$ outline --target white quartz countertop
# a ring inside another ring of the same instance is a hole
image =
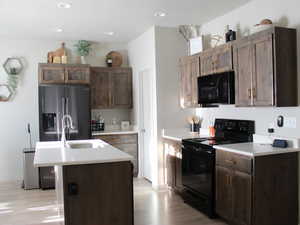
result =
[[[36,151],[34,161],[34,166],[39,167],[44,167],[58,165],[76,165],[85,164],[106,163],[113,162],[128,161],[133,160],[133,157],[126,153],[125,153],[103,141],[94,139],[96,140],[90,140],[70,141],[66,143],[75,143],[77,144],[86,142],[93,143],[95,148],[76,149],[66,148],[62,148],[61,142],[37,142],[36,147]]]
[[[114,135],[129,134],[136,134],[139,132],[136,130],[103,130],[105,131],[100,131],[92,132],[92,136],[110,135]]]
[[[191,132],[187,129],[164,129],[162,133],[162,137],[168,139],[176,141],[182,141],[183,139],[196,138],[205,137],[209,137],[207,129],[200,129],[200,131],[199,133]]]
[[[299,152],[300,150],[299,148],[290,148],[292,147],[284,148],[276,148],[269,144],[264,144],[249,142],[247,143],[228,144],[224,145],[215,145],[214,148],[217,149],[240,154],[254,157],[259,156],[288,153],[293,152]]]

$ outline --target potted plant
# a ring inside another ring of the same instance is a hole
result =
[[[81,62],[82,64],[86,64],[85,57],[88,56],[91,50],[91,43],[85,40],[79,40],[77,44],[75,44],[76,51],[79,56],[81,57]]]

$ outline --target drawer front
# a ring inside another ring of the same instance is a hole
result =
[[[137,144],[114,144],[113,146],[121,150],[122,151],[127,153],[131,155],[136,158],[137,158],[137,148],[138,150]]]
[[[104,135],[98,136],[95,138],[100,139],[112,145],[119,144],[137,143],[137,134],[124,134],[120,135]]]
[[[216,164],[227,168],[231,168],[241,172],[246,172],[244,173],[252,174],[252,158],[250,157],[238,154],[220,150],[216,149]]]

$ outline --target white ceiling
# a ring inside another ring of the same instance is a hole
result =
[[[165,26],[177,26],[183,24],[199,24],[203,23],[232,10],[248,2],[250,0],[126,0],[27,0],[0,0],[0,37],[18,39],[42,39],[65,40],[73,40],[84,39],[92,41],[115,42],[127,42],[136,37],[154,24]],[[60,2],[65,2],[73,4],[70,9],[59,9],[56,4]],[[154,12],[161,11],[168,13],[166,17],[154,17]],[[102,33],[112,31],[116,33],[112,37]],[[58,33],[56,32],[57,28],[62,28],[64,32]]]

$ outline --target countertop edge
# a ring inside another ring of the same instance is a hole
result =
[[[103,132],[92,132],[92,136],[98,136],[111,135],[115,135],[130,134],[138,134],[138,131],[107,131],[107,132],[105,131]]]
[[[217,145],[216,145],[212,147],[216,148],[214,149],[226,151],[239,154],[248,156],[253,157],[264,156],[268,155],[272,155],[288,153],[299,152],[300,150],[300,149],[296,148],[279,148],[274,151],[265,152],[255,153],[246,152],[242,150],[234,149],[229,147]],[[255,144],[257,143],[253,143],[251,144]]]
[[[34,162],[34,167],[43,167],[62,166],[79,165],[96,164],[110,163],[117,162],[124,162],[133,160],[133,156],[132,158],[117,159],[109,160],[111,159],[103,160],[97,160],[85,161],[67,162],[63,162],[51,163],[35,164]]]
[[[166,135],[163,135],[162,138],[175,141],[181,142],[183,140],[180,138],[174,137]]]

